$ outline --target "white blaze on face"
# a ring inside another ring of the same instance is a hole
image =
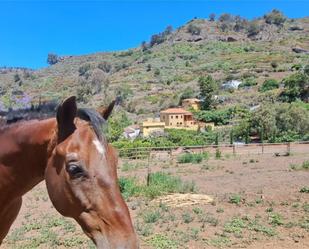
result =
[[[105,149],[102,144],[98,139],[94,139],[96,140],[93,140],[93,144],[94,144],[98,152],[103,156],[105,155]]]

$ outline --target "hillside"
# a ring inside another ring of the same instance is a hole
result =
[[[293,72],[293,65],[303,65],[309,62],[309,31],[309,18],[295,19],[288,19],[283,23],[279,25],[271,23],[264,18],[260,18],[250,22],[238,17],[227,18],[214,21],[202,19],[194,19],[174,31],[168,28],[164,32],[152,37],[150,43],[143,43],[141,47],[125,51],[92,54],[79,56],[66,56],[54,65],[34,71],[25,69],[5,68],[0,69],[0,106],[15,106],[14,95],[19,95],[23,92],[38,101],[39,97],[46,99],[61,99],[66,96],[78,93],[79,101],[91,106],[95,106],[106,103],[117,94],[122,94],[125,100],[123,106],[127,112],[140,118],[152,115],[161,109],[178,104],[181,95],[186,91],[190,95],[199,95],[197,81],[200,76],[210,74],[221,84],[227,80],[234,79],[245,81],[249,79],[256,81],[257,85],[233,91],[219,91],[222,100],[221,106],[241,105],[253,106],[268,98],[270,93],[261,93],[257,91],[261,83],[266,79],[275,79],[280,80]],[[272,90],[270,95],[277,95],[281,89]]]

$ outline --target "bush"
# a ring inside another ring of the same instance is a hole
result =
[[[191,24],[188,25],[187,30],[190,34],[195,35],[200,35],[201,31],[201,28],[196,25],[191,23]]]
[[[85,64],[79,67],[78,71],[80,76],[84,76],[86,73],[87,72],[90,70],[91,66],[88,62],[87,64]]]
[[[274,24],[278,26],[282,26],[283,24],[286,20],[286,18],[283,13],[278,10],[275,9],[273,10],[269,13],[264,16],[265,22],[269,24]]]
[[[248,37],[256,36],[260,31],[261,29],[261,27],[260,27],[258,22],[256,21],[251,21],[247,27],[247,33]]]
[[[182,154],[182,155],[178,157],[178,162],[181,163],[200,163],[203,159],[207,159],[208,157],[208,153],[202,153],[204,154],[200,153],[195,154],[193,153],[185,153],[187,154]]]
[[[111,71],[112,67],[113,66],[109,63],[105,61],[102,62],[98,64],[98,68],[107,73],[109,73]]]
[[[279,83],[274,79],[268,79],[264,81],[262,85],[259,89],[259,92],[264,92],[275,89],[279,88]]]
[[[241,203],[242,199],[241,195],[237,194],[234,194],[229,197],[229,201],[230,203],[239,205]]]
[[[257,85],[257,82],[255,78],[251,77],[247,78],[238,86],[238,88],[251,87]]]

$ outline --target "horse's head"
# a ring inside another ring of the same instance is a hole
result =
[[[57,113],[57,124],[58,128],[56,145],[49,159],[45,173],[45,177],[49,195],[54,206],[62,215],[74,218],[81,226],[84,231],[94,242],[98,248],[138,248],[137,238],[133,228],[128,209],[122,197],[118,186],[116,169],[117,163],[117,157],[114,150],[105,140],[99,129],[100,123],[107,119],[113,107],[114,103],[104,110],[101,117],[97,112],[87,110],[81,111],[77,110],[75,97],[71,97],[64,101],[59,107]]]

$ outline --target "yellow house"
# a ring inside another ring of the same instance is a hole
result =
[[[193,118],[193,114],[190,112],[182,108],[170,108],[160,112],[160,121],[165,123],[166,128],[178,128],[185,129],[196,130],[198,129],[198,125],[197,121]]]
[[[182,107],[186,109],[190,109],[191,108],[195,110],[200,110],[201,102],[202,101],[196,98],[191,98],[189,99],[183,99],[182,102]]]
[[[148,119],[147,121],[143,121],[140,126],[142,136],[147,137],[153,133],[156,132],[164,132],[165,124],[164,122],[160,122],[159,120]]]

